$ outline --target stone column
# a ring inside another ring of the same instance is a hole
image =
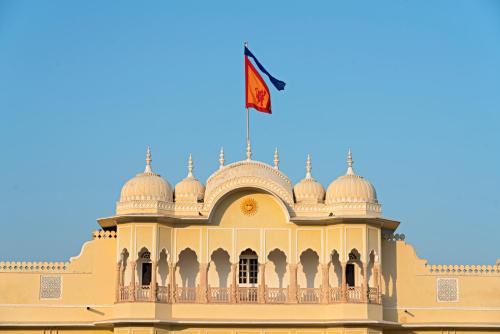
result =
[[[169,262],[168,264],[169,268],[169,283],[170,287],[169,291],[170,295],[170,301],[171,303],[175,303],[176,301],[176,284],[175,280],[176,272],[175,274],[176,268],[176,267],[174,263],[173,262]]]
[[[237,303],[237,273],[238,263],[233,263],[231,266],[231,303]]]
[[[291,303],[297,303],[297,268],[297,264],[290,264],[288,265],[289,271],[290,282],[289,291],[288,302]]]
[[[208,264],[206,263],[200,263],[199,267],[200,281],[199,293],[198,298],[197,297],[199,303],[206,303],[208,302],[207,297],[208,277]]]
[[[341,263],[342,277],[341,287],[342,291],[342,300],[343,302],[347,302],[347,291],[346,272],[346,262],[343,262]]]
[[[122,264],[120,260],[117,264],[116,271],[117,276],[116,279],[116,302],[119,302],[120,300],[120,296],[121,280],[121,271]]]
[[[130,262],[131,274],[131,278],[129,290],[129,297],[131,301],[135,301],[136,299],[136,261],[132,261]]]
[[[380,278],[380,264],[374,264],[373,271],[374,283],[374,287],[377,288],[377,303],[380,303],[381,297]]]
[[[322,271],[322,275],[321,296],[321,302],[325,304],[329,302],[329,292],[330,288],[329,281],[329,264],[327,263],[328,264],[323,264],[321,265]]]
[[[367,302],[368,300],[368,267],[366,263],[362,263],[364,264],[362,266],[364,275],[362,285],[362,300],[363,302]]]
[[[265,268],[266,264],[264,263],[260,264],[259,265],[259,281],[258,279],[259,284],[258,289],[258,302],[261,303],[265,303]]]
[[[150,297],[151,301],[152,301],[156,302],[157,300],[156,295],[157,297],[157,263],[156,261],[152,261],[152,272],[151,289],[151,293]]]

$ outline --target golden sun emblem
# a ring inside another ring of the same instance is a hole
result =
[[[250,216],[255,214],[257,211],[257,202],[252,198],[245,198],[241,203],[240,208],[243,214]]]

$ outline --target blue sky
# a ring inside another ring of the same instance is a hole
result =
[[[272,74],[288,83],[285,92],[272,91],[273,115],[251,112],[254,158],[271,163],[275,146],[280,149],[281,169],[296,183],[304,176],[307,152],[313,157],[313,175],[325,186],[345,171],[346,149],[353,149],[356,171],[375,184],[385,216],[401,220],[400,230],[417,249],[417,254],[431,263],[468,264],[490,264],[500,257],[500,93],[500,4],[496,1],[327,1],[308,4],[300,1],[205,2],[137,1],[104,2],[100,1],[0,1],[0,183],[0,228],[0,259],[5,260],[64,260],[79,253],[81,244],[98,228],[95,218],[112,215],[123,182],[143,169],[146,145],[152,145],[154,168],[173,185],[185,176],[188,153],[193,153],[196,175],[203,181],[217,168],[219,147],[224,146],[228,162],[245,158],[244,90],[242,45],[244,40]]]

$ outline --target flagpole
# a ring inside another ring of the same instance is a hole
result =
[[[250,143],[250,127],[249,122],[250,124],[249,113],[249,108],[246,108],[246,141],[247,147]],[[248,42],[245,41],[244,43],[244,47],[247,48],[248,46]],[[247,93],[246,90],[247,89],[245,86],[245,97]]]

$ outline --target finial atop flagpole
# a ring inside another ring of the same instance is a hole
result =
[[[274,167],[275,169],[279,169],[279,155],[278,150],[276,147],[274,154]]]
[[[152,161],[151,152],[150,146],[148,144],[146,155],[146,166],[144,172],[145,173],[152,173],[151,164]]]
[[[224,166],[225,160],[224,149],[222,146],[220,151],[219,158],[219,169],[222,169]]]

